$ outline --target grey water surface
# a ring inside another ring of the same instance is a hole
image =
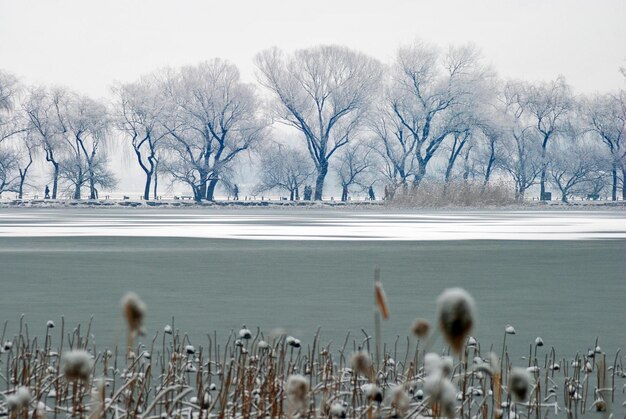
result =
[[[554,345],[559,356],[570,358],[579,350],[588,350],[599,336],[599,343],[609,354],[626,345],[623,323],[626,318],[626,245],[622,212],[471,212],[387,213],[379,211],[266,210],[151,210],[69,209],[57,210],[13,209],[0,212],[0,320],[8,322],[7,335],[16,332],[22,312],[32,335],[43,335],[48,318],[59,324],[62,315],[69,329],[93,316],[92,332],[99,347],[123,344],[124,333],[119,299],[128,290],[136,291],[148,304],[147,341],[175,316],[175,326],[189,335],[193,344],[205,346],[208,332],[226,338],[231,329],[238,330],[244,323],[253,330],[258,326],[264,334],[279,326],[309,344],[319,325],[323,341],[342,344],[348,330],[359,343],[363,338],[361,328],[373,334],[372,282],[374,267],[380,267],[392,317],[383,324],[383,336],[391,346],[399,335],[398,351],[403,350],[414,317],[435,318],[435,299],[445,287],[460,286],[470,291],[477,301],[478,321],[474,334],[484,347],[500,348],[505,324],[512,324],[518,332],[506,341],[517,357],[527,353],[529,344],[541,335],[548,349]],[[428,239],[437,233],[448,238]],[[317,224],[321,234],[313,234]]]

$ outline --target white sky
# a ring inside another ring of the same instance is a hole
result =
[[[128,81],[162,66],[189,64],[217,56],[229,59],[239,66],[246,80],[254,80],[253,56],[256,52],[274,45],[291,49],[323,43],[337,43],[356,48],[385,61],[391,61],[396,47],[417,37],[444,46],[450,43],[472,42],[481,47],[487,58],[504,77],[530,79],[551,79],[562,73],[578,92],[608,91],[624,85],[618,67],[626,64],[626,0],[553,0],[419,1],[327,0],[305,1],[296,0],[146,1],[114,0],[0,0],[0,68],[11,71],[29,83],[53,83],[67,86],[98,97],[107,95],[112,81]]]

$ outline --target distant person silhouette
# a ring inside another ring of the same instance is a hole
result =
[[[375,200],[375,196],[374,191],[372,186],[370,186],[368,192],[369,198],[372,202],[373,201]]]
[[[233,188],[234,200],[239,200],[239,189],[236,183]]]
[[[46,185],[44,195],[44,199],[50,199],[50,190],[48,185]]]

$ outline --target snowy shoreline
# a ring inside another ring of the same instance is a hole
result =
[[[49,200],[33,199],[29,200],[0,200],[0,208],[41,208],[52,209],[75,208],[139,208],[143,209],[156,208],[162,209],[173,208],[266,208],[345,209],[370,209],[395,211],[400,210],[453,210],[457,211],[492,210],[609,210],[626,210],[626,201],[575,201],[565,204],[559,201],[545,202],[531,201],[520,204],[497,206],[412,206],[396,205],[382,201],[353,201],[349,202],[333,201],[282,201],[276,200],[252,201],[238,201],[226,200],[208,201],[199,203],[192,200],[161,200],[155,201],[127,200]]]

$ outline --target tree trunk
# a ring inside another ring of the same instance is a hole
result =
[[[626,201],[626,167],[622,168],[622,200],[625,201]]]
[[[418,170],[414,177],[413,183],[413,187],[415,188],[419,187],[420,184],[425,176],[426,170],[426,162],[422,162],[418,163]]]
[[[215,196],[214,196],[217,183],[218,183],[219,179],[211,179],[208,183],[208,185],[206,195],[206,199],[210,201],[214,201],[215,200]]]
[[[90,199],[93,200],[97,199],[97,196],[93,174],[90,174],[89,184],[90,188]]]
[[[294,190],[292,190],[294,189],[290,190],[290,201],[293,201],[294,199]]]
[[[146,179],[143,198],[146,201],[150,199],[150,190],[152,174],[150,173],[146,173]]]
[[[23,188],[25,180],[25,175],[23,176],[21,176],[20,179],[19,189],[18,198],[21,199],[23,198]]]
[[[298,201],[300,200],[299,195],[299,187],[296,187],[295,190],[295,200]]]
[[[53,182],[52,199],[57,199],[58,182],[59,170],[59,163],[55,162],[52,162],[53,166],[54,166],[53,177]]]
[[[612,201],[616,201],[617,199],[617,189],[618,183],[617,172],[617,168],[614,166],[612,170]]]
[[[315,192],[314,196],[314,200],[321,201],[323,196],[324,181],[328,171],[328,162],[324,162],[320,164],[318,170],[318,174],[316,180]]]
[[[545,200],[545,191],[546,171],[545,167],[544,167],[541,172],[540,187],[540,200],[543,201]]]
[[[348,188],[345,186],[343,186],[342,189],[342,193],[341,200],[342,202],[346,202],[348,198]]]
[[[548,138],[543,139],[542,147],[541,160],[542,167],[540,181],[540,200],[543,201],[545,200],[545,192],[546,174],[547,170],[546,165],[546,149]]]
[[[155,166],[154,173],[153,192],[153,199],[157,200],[157,195],[158,177],[158,172]]]

